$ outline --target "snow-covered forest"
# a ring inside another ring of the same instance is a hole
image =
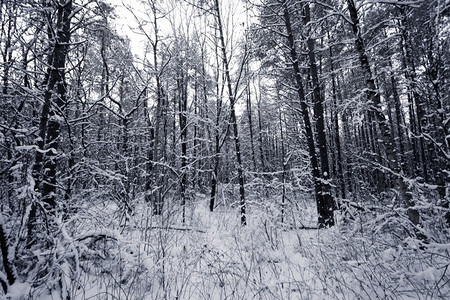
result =
[[[450,299],[450,0],[23,0],[0,0],[0,299],[112,299]]]

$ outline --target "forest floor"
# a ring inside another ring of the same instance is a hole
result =
[[[181,209],[176,206],[166,209],[173,212],[162,217],[152,216],[150,206],[142,204],[126,222],[116,206],[108,202],[87,206],[66,226],[68,243],[61,243],[54,269],[59,271],[60,277],[36,287],[24,283],[16,284],[8,299],[29,299],[31,294],[36,299],[173,299],[450,299],[450,245],[448,228],[445,236],[424,246],[420,241],[407,236],[399,218],[390,218],[394,213],[360,215],[346,222],[340,219],[334,228],[314,230],[316,215],[314,202],[305,198],[288,204],[284,222],[280,222],[280,208],[271,201],[264,201],[258,197],[248,198],[248,225],[242,228],[236,206],[221,203],[213,213],[208,211],[208,198],[197,194],[186,210],[186,224],[181,224]]]

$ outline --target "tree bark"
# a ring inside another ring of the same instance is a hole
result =
[[[382,111],[380,92],[376,86],[367,55],[364,42],[361,34],[356,6],[353,0],[347,0],[347,4],[350,16],[352,22],[351,26],[355,37],[355,43],[356,51],[358,52],[360,64],[364,75],[366,88],[367,88],[367,101],[372,104],[372,110],[375,115],[381,133],[380,138],[385,148],[388,164],[388,165],[395,174],[396,180],[396,184],[399,189],[400,198],[406,207],[408,207],[408,216],[410,221],[415,225],[419,224],[419,214],[417,210],[413,208],[414,204],[411,193],[407,190],[407,186],[402,178],[401,170],[395,147],[394,141],[392,137],[391,132],[386,119]]]
[[[251,94],[250,85],[247,81],[246,92],[246,99],[247,113],[249,125],[250,141],[251,150],[251,154],[253,166],[253,169],[256,173],[257,169],[255,153],[254,137],[253,128],[252,107],[251,100]]]
[[[257,103],[258,105],[258,130],[259,150],[261,167],[261,171],[264,172],[266,171],[266,166],[264,149],[263,144],[264,144],[263,139],[262,111],[261,103],[262,101],[261,90],[260,77],[258,80],[259,95],[260,93],[259,100]]]
[[[323,190],[323,183],[320,169],[315,147],[314,136],[304,92],[303,83],[300,72],[299,59],[296,48],[294,38],[291,22],[289,9],[288,5],[288,1],[283,1],[284,16],[284,20],[287,33],[288,46],[290,50],[290,57],[292,64],[295,77],[297,93],[300,101],[308,146],[309,154],[314,182],[315,193],[316,203],[317,201],[318,222],[320,228],[334,226],[333,209],[333,204],[329,202],[330,197],[324,197]]]
[[[346,198],[346,188],[344,176],[343,165],[343,161],[339,125],[338,104],[337,105],[338,100],[336,79],[334,63],[333,59],[334,59],[333,51],[331,45],[329,48],[330,59],[330,63],[332,90],[333,105],[334,141],[336,149],[336,153],[337,163],[336,161],[337,169],[337,176],[340,189],[341,198],[344,199]],[[328,39],[330,39],[330,36],[328,32]]]
[[[181,148],[181,171],[180,194],[182,210],[182,219],[183,225],[185,222],[185,209],[186,203],[187,171],[187,132],[188,134],[187,127],[187,88],[183,72],[183,68],[181,65],[180,71],[178,75],[177,83],[179,91],[179,124],[180,128]]]
[[[230,124],[232,128],[234,136],[235,146],[235,150],[237,165],[239,185],[240,197],[240,201],[239,205],[241,217],[241,225],[247,225],[246,214],[245,190],[244,185],[244,174],[242,161],[241,154],[237,120],[236,116],[235,107],[235,101],[236,101],[232,86],[228,60],[225,45],[221,16],[220,12],[219,1],[215,0],[215,8],[218,25],[220,44],[221,42],[222,58],[225,68],[225,74],[227,82],[228,91],[228,95],[230,100]]]
[[[211,179],[211,184],[210,199],[209,208],[212,213],[215,207],[217,188],[219,167],[221,150],[220,133],[220,129],[219,129],[221,121],[222,106],[223,104],[222,99],[223,91],[219,87],[219,67],[220,63],[218,45],[216,45],[215,51],[215,55],[217,67],[217,72],[215,76],[217,101],[216,102],[216,110],[214,132],[214,154],[213,167]],[[204,84],[204,92],[206,98],[206,81]],[[203,65],[203,72],[205,76],[206,74],[204,64]]]
[[[153,187],[151,200],[152,198],[153,213],[156,215],[161,215],[163,207],[163,176],[160,164],[162,159],[165,145],[161,145],[160,139],[163,134],[164,122],[163,118],[164,116],[164,101],[165,95],[161,83],[161,74],[162,70],[160,68],[158,58],[158,53],[159,38],[158,33],[159,29],[158,24],[157,10],[154,0],[151,4],[152,6],[154,31],[155,35],[155,40],[152,42],[154,66],[154,70],[156,74],[156,107],[154,127],[154,135],[152,153],[153,158],[152,165],[152,179]]]
[[[42,185],[41,190],[42,200],[46,209],[53,211],[56,207],[56,169],[57,165],[56,160],[56,156],[58,149],[58,140],[60,133],[60,115],[66,102],[65,70],[66,60],[69,51],[70,31],[70,21],[72,10],[72,1],[68,0],[63,4],[57,3],[57,13],[56,34],[53,38],[53,43],[48,74],[48,82],[44,94],[44,103],[41,114],[40,129],[41,144],[39,148],[46,152],[45,156],[37,155],[35,163],[38,168],[43,167],[39,171],[42,175],[35,174],[35,176],[42,176]],[[47,25],[52,27],[52,24]],[[40,180],[35,181],[40,183]]]
[[[2,256],[2,263],[6,274],[6,281],[3,277],[0,280],[1,285],[5,294],[8,292],[9,286],[13,285],[17,278],[17,272],[13,261],[10,260],[15,258],[15,253],[12,254],[10,253],[13,249],[10,248],[8,235],[6,231],[5,232],[5,227],[3,223],[3,218],[4,217],[0,216],[0,249]]]
[[[315,42],[313,38],[311,38],[313,32],[309,31],[307,34],[308,37],[307,42],[310,74],[313,88],[314,116],[316,121],[317,135],[317,146],[319,149],[321,172],[321,191],[324,204],[321,213],[318,214],[323,216],[323,222],[325,226],[333,226],[334,224],[333,210],[335,210],[335,202],[332,196],[329,180],[330,180],[330,172],[328,156],[327,142],[325,124],[323,103],[324,101],[321,93],[319,79],[318,70],[315,53]],[[311,20],[309,3],[305,3],[303,13],[304,15],[303,20],[306,27],[308,24]],[[321,224],[320,219],[318,224]]]

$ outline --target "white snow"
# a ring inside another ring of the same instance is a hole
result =
[[[59,250],[63,259],[57,269],[62,271],[66,292],[76,299],[249,299],[434,299],[426,295],[439,289],[440,295],[450,295],[450,288],[444,283],[448,278],[446,267],[450,262],[448,255],[449,243],[430,243],[426,251],[420,250],[418,240],[411,238],[403,239],[400,244],[388,233],[382,233],[388,225],[385,219],[390,217],[387,213],[374,219],[370,213],[365,221],[367,228],[361,228],[361,220],[346,224],[338,224],[330,229],[312,230],[296,229],[302,224],[313,225],[316,217],[314,201],[299,198],[297,209],[291,209],[285,216],[285,224],[280,223],[280,212],[277,206],[255,198],[248,208],[248,226],[241,227],[236,207],[218,206],[213,213],[209,212],[206,196],[196,195],[196,201],[186,207],[186,224],[181,223],[181,211],[175,202],[168,209],[173,212],[162,217],[152,215],[149,205],[141,202],[125,227],[118,219],[120,215],[118,206],[112,203],[108,206],[86,205],[81,215],[88,213],[91,218],[77,218],[80,232],[72,238],[64,237],[71,247]],[[33,299],[59,299],[61,292],[54,289],[46,292],[35,293]],[[20,299],[19,289],[15,286],[13,299]],[[79,268],[72,258],[74,253],[79,255]],[[40,258],[49,253],[36,253]],[[25,286],[28,294],[30,287]]]

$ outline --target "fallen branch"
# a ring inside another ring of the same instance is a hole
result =
[[[105,239],[110,239],[116,241],[117,239],[117,238],[111,235],[105,234],[91,234],[87,235],[80,237],[77,238],[76,241],[80,241],[79,242],[87,239],[94,238],[94,243],[100,240]]]
[[[304,226],[302,224],[302,226],[297,228],[297,229],[302,230],[316,230],[320,228],[316,227]]]
[[[166,227],[160,226],[153,226],[149,229],[165,229],[169,230],[186,231],[193,231],[201,233],[206,233],[206,231],[199,229],[184,227],[180,227],[164,226]]]

